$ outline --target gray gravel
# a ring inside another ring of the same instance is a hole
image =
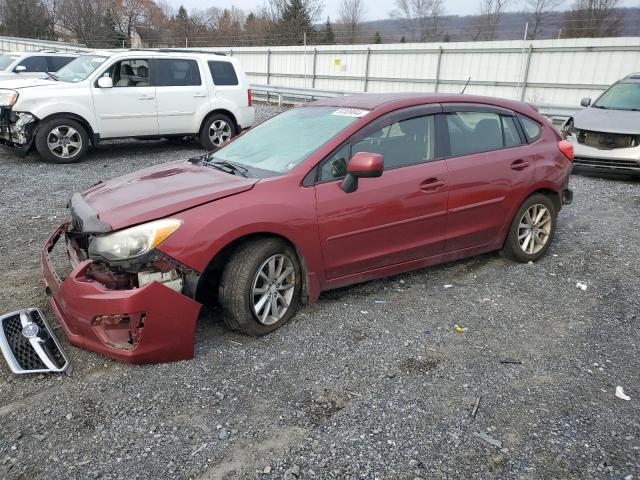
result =
[[[229,332],[214,315],[202,318],[197,329],[195,360],[155,366],[132,367],[71,346],[59,332],[75,368],[71,375],[16,377],[0,364],[0,478],[58,479],[87,478],[155,479],[160,478],[372,478],[640,479],[640,284],[640,184],[628,180],[572,176],[576,203],[561,212],[558,235],[549,255],[534,265],[515,264],[491,254],[323,294],[317,304],[304,308],[286,327],[257,340]],[[65,216],[65,205],[71,194],[97,181],[149,165],[202,153],[193,142],[178,146],[160,142],[121,142],[102,146],[80,165],[56,166],[1,153],[0,252],[0,311],[36,305],[54,320],[43,291],[38,260],[41,243]],[[619,384],[632,399],[626,402],[613,396]],[[260,107],[260,116],[272,114],[273,108]],[[453,331],[456,323],[468,329],[463,333]],[[578,281],[588,285],[586,292],[575,287]]]

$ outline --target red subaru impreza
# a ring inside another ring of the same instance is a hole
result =
[[[228,327],[250,335],[263,335],[280,327],[293,316],[301,303],[316,301],[322,291],[498,249],[519,262],[537,261],[548,249],[555,234],[558,210],[573,197],[568,185],[573,149],[532,106],[519,102],[463,95],[393,94],[343,97],[320,101],[279,114],[205,157],[156,166],[97,185],[71,199],[71,221],[61,226],[47,242],[41,259],[52,306],[71,343],[135,364],[192,358],[196,321],[203,302],[219,302]],[[63,279],[53,269],[49,253],[63,235],[74,270]]]

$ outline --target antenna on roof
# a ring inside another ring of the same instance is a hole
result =
[[[466,89],[470,82],[472,77],[470,76],[461,92],[461,94],[464,94]]]

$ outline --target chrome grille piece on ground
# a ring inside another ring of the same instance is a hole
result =
[[[69,363],[58,341],[39,309],[30,308],[10,313],[0,316],[0,349],[12,372],[18,374],[29,373],[64,372],[69,367]]]

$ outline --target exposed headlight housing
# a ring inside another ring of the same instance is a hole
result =
[[[13,106],[16,102],[18,98],[18,92],[14,90],[4,89],[0,89],[0,107],[8,107]]]
[[[181,226],[183,222],[177,219],[161,219],[113,233],[105,235],[97,236],[92,240],[89,246],[89,255],[92,259],[97,257],[112,261],[121,261],[133,259],[141,256],[151,251],[170,236]]]
[[[573,118],[569,118],[564,124],[561,129],[562,137],[565,139],[567,139],[576,133],[575,131],[574,122]]]

